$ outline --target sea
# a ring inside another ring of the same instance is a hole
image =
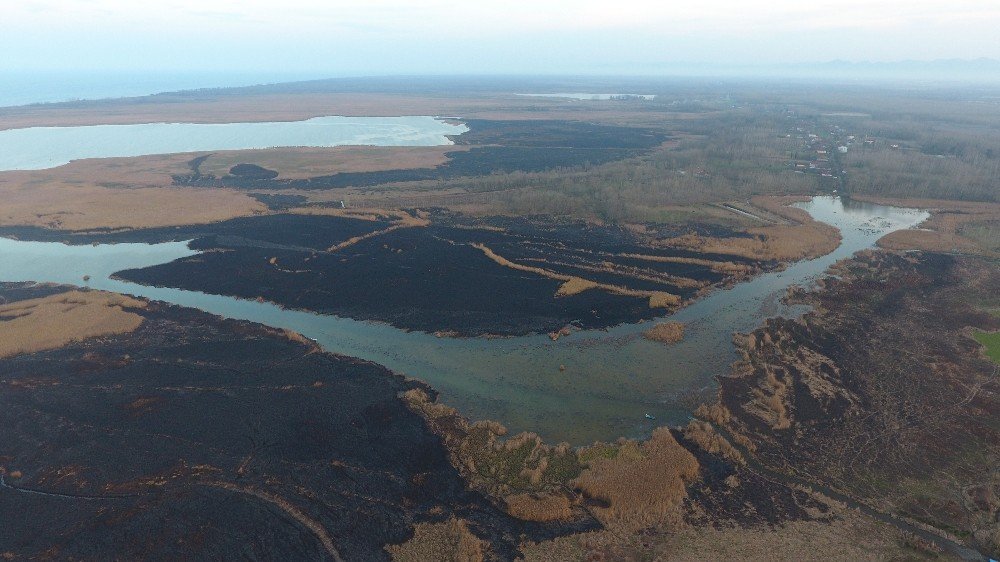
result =
[[[150,72],[140,71],[122,72],[100,71],[46,71],[0,70],[0,108],[5,107],[84,100],[109,99],[143,96],[166,92],[212,88],[224,88],[328,78],[324,75],[265,72],[214,73],[202,72]]]

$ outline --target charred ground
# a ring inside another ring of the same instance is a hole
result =
[[[1000,492],[996,469],[1000,462],[1000,439],[995,422],[1000,412],[997,366],[983,354],[970,329],[997,330],[1000,320],[982,309],[1000,293],[1000,276],[994,262],[939,254],[891,254],[870,251],[833,269],[841,278],[828,278],[819,291],[793,293],[790,300],[813,305],[816,309],[799,320],[775,319],[741,340],[744,356],[731,375],[720,379],[720,406],[700,412],[724,425],[764,463],[774,469],[836,488],[872,505],[954,535],[994,557],[1000,550],[1000,531],[997,520]]]
[[[470,336],[489,334],[508,335],[556,331],[569,324],[582,328],[602,328],[662,315],[711,287],[728,284],[780,265],[777,261],[701,252],[656,244],[680,231],[663,228],[640,235],[626,228],[556,220],[548,217],[471,219],[441,210],[425,214],[418,226],[409,226],[386,214],[365,217],[282,214],[237,219],[209,225],[119,232],[66,233],[32,229],[6,229],[6,233],[28,238],[76,243],[193,240],[191,247],[206,253],[154,267],[117,273],[120,278],[144,284],[180,288],[252,299],[262,298],[287,307],[390,323],[401,328]],[[685,225],[685,231],[735,238],[749,235],[713,225]],[[653,303],[650,295],[673,295],[678,302]]]
[[[796,537],[820,533],[835,548],[849,549],[855,537],[865,536],[867,554],[926,557],[903,536],[865,521],[816,494],[761,475],[710,425],[695,421],[685,429],[658,429],[648,441],[622,440],[579,448],[547,445],[531,433],[504,438],[505,429],[493,422],[470,423],[449,407],[434,402],[431,390],[370,363],[324,353],[298,336],[243,322],[227,321],[190,309],[147,303],[131,311],[144,319],[134,332],[94,338],[49,351],[16,355],[0,361],[0,424],[0,509],[11,515],[0,530],[0,552],[5,558],[156,559],[241,557],[245,559],[405,559],[406,553],[440,553],[441,544],[461,545],[478,560],[611,558],[632,560],[668,556],[709,539],[752,549],[760,537],[782,541],[771,552],[792,557],[806,546]],[[61,288],[20,284],[0,286],[0,296],[10,302],[59,294]]]
[[[92,339],[51,351],[14,356],[1,362],[0,453],[5,485],[0,490],[0,510],[7,515],[0,533],[0,551],[19,557],[180,559],[238,556],[247,559],[388,559],[384,545],[406,541],[414,524],[463,516],[474,535],[487,543],[492,556],[511,559],[523,535],[540,539],[596,528],[596,522],[585,517],[548,524],[518,521],[506,515],[484,496],[467,490],[439,440],[397,395],[419,386],[373,364],[321,352],[297,337],[247,323],[226,321],[189,309],[151,304],[139,311],[144,323],[133,333]],[[52,294],[49,287],[2,286],[0,294],[9,301]]]
[[[213,224],[123,231],[101,230],[74,232],[27,227],[5,227],[0,234],[26,239],[84,244],[95,243],[191,241],[191,247],[206,253],[154,267],[117,273],[120,278],[149,285],[167,286],[252,299],[262,298],[287,307],[387,322],[401,328],[461,335],[512,335],[556,331],[570,324],[583,328],[600,328],[660,316],[715,286],[726,285],[781,265],[777,260],[697,251],[659,242],[692,233],[717,239],[743,240],[754,235],[713,224],[686,223],[673,226],[651,226],[644,231],[549,217],[469,217],[441,209],[390,212],[330,209],[315,205],[282,213],[234,219]],[[653,305],[653,295],[671,295],[678,300]],[[292,206],[296,201],[278,196],[281,204]]]
[[[431,168],[400,169],[366,172],[347,172],[309,178],[282,179],[276,171],[269,170],[248,162],[233,167],[228,174],[221,177],[202,173],[200,167],[206,156],[193,159],[190,163],[191,173],[174,175],[173,180],[176,185],[207,187],[226,187],[244,189],[281,189],[320,190],[351,187],[367,187],[390,183],[448,179],[516,172],[536,172],[587,165],[598,165],[641,155],[660,145],[669,138],[667,134],[657,129],[557,120],[535,120],[499,121],[473,119],[461,121],[469,128],[469,132],[453,136],[456,145],[472,148],[449,152],[447,163]]]

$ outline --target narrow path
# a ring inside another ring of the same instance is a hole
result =
[[[344,562],[342,558],[325,528],[319,523],[311,518],[280,496],[257,489],[235,485],[227,482],[216,481],[202,483],[202,485],[219,488],[238,493],[249,495],[269,503],[282,511],[292,519],[310,531],[320,542],[331,558],[337,562]]]
[[[757,220],[765,224],[774,224],[774,221],[769,220],[752,213],[736,207],[732,205],[724,203],[714,205],[718,207],[718,208]]]
[[[97,495],[69,494],[49,492],[30,488],[25,488],[13,485],[6,482],[4,473],[0,470],[0,489],[7,489],[15,492],[34,495],[61,499],[84,500],[119,500],[140,497],[140,494],[124,495]]]
[[[343,562],[343,559],[336,548],[330,535],[322,525],[309,517],[282,497],[264,491],[220,481],[202,482],[200,485],[213,487],[252,496],[268,503],[276,507],[297,523],[304,527],[313,534],[334,561]],[[121,500],[139,497],[143,494],[111,496],[54,493],[35,489],[19,487],[6,482],[5,473],[0,470],[0,489],[4,489],[19,493],[60,499],[96,501],[103,500]]]

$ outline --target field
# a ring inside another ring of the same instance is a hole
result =
[[[452,555],[455,560],[945,559],[1000,555],[997,363],[1000,359],[1000,198],[1000,105],[994,91],[946,87],[896,89],[854,85],[670,79],[484,78],[338,80],[0,109],[0,128],[111,123],[297,120],[326,115],[439,115],[470,128],[448,147],[291,148],[85,160],[48,170],[0,173],[0,236],[73,244],[186,241],[201,255],[115,275],[124,280],[257,300],[455,338],[549,335],[552,339],[656,319],[629,337],[666,355],[698,337],[698,326],[663,318],[709,293],[835,250],[842,233],[789,204],[823,194],[929,210],[926,223],[882,238],[878,248],[839,262],[816,286],[791,288],[784,301],[810,310],[799,318],[774,318],[734,340],[741,359],[703,390],[648,399],[683,402],[690,423],[578,447],[547,442],[532,432],[513,434],[496,421],[468,419],[424,384],[363,361],[324,352],[304,336],[130,297],[51,286],[0,285],[0,514],[0,558],[220,558],[237,551],[251,558],[413,561]],[[652,100],[570,101],[512,95],[518,91],[618,91],[656,92]],[[574,386],[573,368],[553,373]]]
[[[136,330],[143,320],[140,316],[127,310],[146,307],[144,302],[111,293],[74,291],[0,306],[0,319],[3,323],[4,333],[0,345],[0,358],[58,348],[73,342],[94,337],[126,333]]]
[[[342,173],[367,173],[399,169],[435,168],[447,162],[446,154],[461,149],[453,146],[425,147],[365,147],[344,146],[329,148],[277,148],[254,151],[226,151],[213,153],[199,165],[203,174],[219,177],[227,176],[233,167],[249,161],[266,169],[276,171],[280,179],[305,179]],[[184,169],[176,169],[173,174],[182,173]]]
[[[843,510],[830,500],[761,478],[739,460],[687,431],[657,430],[650,440],[597,444],[579,449],[547,445],[531,435],[508,436],[498,423],[464,421],[454,410],[431,401],[426,388],[373,365],[323,353],[296,335],[239,322],[225,321],[194,311],[149,303],[134,310],[144,319],[136,331],[71,343],[58,349],[5,358],[2,420],[10,429],[2,442],[0,508],[22,514],[0,530],[0,542],[10,554],[80,556],[109,549],[138,558],[167,552],[180,557],[215,556],[237,547],[298,560],[358,556],[368,559],[421,560],[441,548],[452,548],[474,560],[489,558],[572,559],[588,556],[612,557],[691,556],[715,538],[760,551],[759,539],[774,536],[769,553],[790,556],[803,552],[806,537],[836,546],[864,536],[865,551],[875,556],[924,558],[933,553],[923,542]],[[62,299],[68,294],[52,287],[6,286],[0,289],[9,306],[26,306],[33,298]],[[68,446],[40,450],[34,444],[52,434],[56,423]],[[158,540],[137,540],[149,525],[156,527]]]
[[[173,238],[196,238],[195,248],[218,251],[144,270],[120,272],[120,277],[140,283],[172,286],[250,298],[260,297],[286,306],[389,322],[402,328],[467,335],[512,335],[559,330],[571,322],[585,328],[604,327],[669,311],[708,286],[730,282],[758,270],[776,268],[777,262],[654,247],[625,230],[579,224],[506,220],[477,225],[447,214],[430,213],[422,225],[396,228],[398,219],[370,220],[326,216],[287,214],[225,222],[202,228],[163,232]],[[255,234],[234,239],[227,237],[247,227]],[[703,262],[687,263],[683,258],[698,256]],[[337,279],[336,285],[325,285],[322,279]],[[651,256],[656,262],[628,256]],[[743,265],[731,272],[733,262]]]
[[[323,353],[299,336],[241,322],[225,321],[200,312],[155,304],[115,301],[132,305],[142,324],[130,331],[66,342],[62,347],[2,358],[0,417],[6,429],[0,437],[0,511],[9,515],[0,529],[0,553],[4,556],[86,558],[112,551],[126,558],[171,557],[218,557],[236,551],[296,560],[346,558],[387,559],[383,545],[407,541],[411,526],[446,521],[454,514],[473,513],[475,533],[490,542],[492,551],[510,557],[524,535],[543,540],[574,529],[559,523],[525,526],[495,507],[483,496],[467,490],[439,441],[396,395],[419,386],[370,363]],[[46,303],[81,300],[80,293],[43,287],[0,286],[6,307],[24,309]],[[51,327],[46,318],[27,318],[40,331]],[[59,317],[69,321],[75,314],[69,310]]]
[[[648,128],[626,127],[569,121],[541,120],[507,121],[475,119],[462,119],[469,131],[453,137],[460,149],[443,152],[446,159],[439,166],[406,168],[407,158],[400,159],[394,167],[365,171],[346,171],[328,175],[286,178],[277,173],[267,173],[269,152],[241,155],[264,174],[249,175],[228,173],[217,175],[202,169],[203,159],[199,157],[190,162],[191,173],[173,176],[178,185],[265,190],[325,190],[350,187],[369,187],[392,183],[443,180],[519,172],[539,172],[588,164],[600,164],[624,159],[641,154],[665,142],[667,137],[663,132]],[[412,149],[393,149],[406,153]],[[209,162],[215,157],[208,155]],[[254,156],[262,161],[251,160]]]
[[[931,212],[931,217],[915,229],[894,232],[879,241],[879,245],[886,248],[898,250],[919,249],[928,251],[961,253],[994,257],[1000,257],[1000,204],[987,202],[969,202],[926,199],[891,199],[863,196],[861,200],[893,205],[926,209]]]
[[[818,292],[797,292],[789,298],[817,307],[800,320],[774,319],[741,340],[744,358],[721,383],[719,407],[701,411],[702,415],[721,424],[771,469],[845,491],[875,507],[952,534],[995,556],[1000,550],[1000,535],[994,519],[998,499],[994,467],[1000,462],[995,421],[1000,403],[996,390],[996,371],[966,327],[995,331],[1000,325],[997,318],[967,304],[994,296],[1000,286],[1000,272],[976,258],[959,258],[938,254],[900,255],[869,253],[833,268],[839,279],[829,278]]]
[[[0,187],[26,200],[0,219],[7,225],[39,225],[72,230],[204,223],[265,211],[260,204],[288,200],[390,209],[442,207],[474,216],[542,214],[618,224],[675,225],[691,222],[769,231],[768,237],[800,242],[799,234],[716,206],[724,202],[743,202],[757,195],[801,195],[834,191],[876,197],[992,201],[996,192],[989,183],[997,157],[986,133],[1000,123],[1000,113],[981,91],[888,92],[859,86],[828,89],[813,85],[779,86],[749,82],[722,86],[695,81],[634,80],[626,86],[659,93],[654,100],[578,102],[511,95],[533,82],[495,79],[478,82],[458,79],[424,83],[424,94],[414,94],[414,85],[390,80],[365,83],[348,80],[159,96],[114,102],[85,102],[0,110],[0,126],[172,120],[225,122],[234,120],[297,119],[321,115],[431,114],[461,117],[473,130],[456,139],[456,147],[396,148],[283,149],[77,162],[56,170],[0,174]],[[987,217],[953,234],[945,224],[943,235],[906,233],[894,246],[971,248],[964,241],[995,247],[994,219]],[[273,179],[228,173],[238,164],[250,164],[278,173]],[[914,169],[935,182],[931,188],[913,183]],[[184,186],[211,186],[212,190],[168,189]],[[922,118],[932,123],[920,129],[911,123]],[[156,186],[165,191],[131,191]],[[202,156],[194,170],[187,164]]]

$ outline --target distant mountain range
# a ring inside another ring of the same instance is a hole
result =
[[[656,73],[693,76],[783,77],[820,78],[872,81],[889,80],[914,80],[928,82],[946,82],[955,81],[985,83],[1000,83],[1000,60],[989,58],[970,59],[907,60],[886,62],[878,61],[853,61],[835,60],[823,62],[745,65],[680,63],[665,64],[655,69]]]
[[[819,66],[834,69],[894,69],[917,70],[940,70],[945,69],[950,70],[991,71],[995,72],[1000,71],[1000,59],[985,58],[967,59],[906,60],[887,62],[861,61],[857,62],[836,60],[820,63]]]
[[[914,60],[908,60],[889,62],[854,62],[838,60],[831,61],[810,66],[817,69],[828,72],[860,73],[925,74],[967,74],[975,77],[1000,79],[1000,60],[987,58],[975,59],[942,59],[926,61]]]

